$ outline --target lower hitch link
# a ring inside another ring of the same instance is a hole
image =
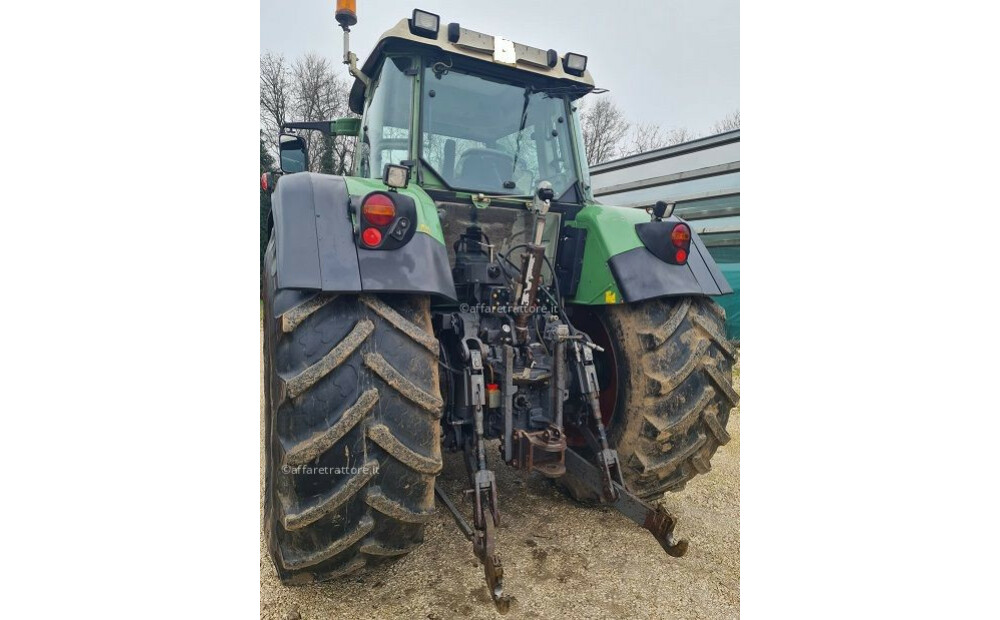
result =
[[[674,530],[679,521],[660,505],[651,505],[633,494],[624,486],[615,481],[611,483],[617,492],[617,499],[610,503],[614,508],[639,525],[650,532],[667,554],[674,557],[681,557],[686,553],[688,546],[687,539],[674,539]],[[575,474],[588,486],[600,494],[603,485],[602,472],[585,458],[571,448],[566,450],[566,462],[567,470]]]
[[[586,339],[573,342],[574,368],[590,414],[589,425],[583,428],[585,438],[589,447],[595,452],[597,466],[572,449],[567,449],[565,455],[566,470],[573,473],[600,496],[601,501],[612,506],[636,523],[648,530],[667,553],[674,557],[682,557],[686,552],[689,542],[685,539],[675,540],[673,534],[678,521],[660,505],[651,505],[632,493],[625,482],[617,453],[610,445],[602,419],[599,400],[599,384],[591,348],[600,349]]]
[[[467,493],[473,494],[474,508],[473,526],[469,525],[457,508],[446,496],[440,487],[435,486],[435,492],[451,513],[466,538],[472,541],[475,555],[483,565],[485,577],[490,595],[499,613],[505,614],[510,608],[510,597],[503,594],[503,567],[499,556],[495,551],[495,529],[499,526],[500,516],[495,475],[487,466],[484,433],[483,409],[486,403],[481,345],[476,339],[469,339],[468,354],[469,367],[466,371],[466,383],[474,413],[475,434],[472,443],[464,446],[466,464],[472,488]]]
[[[473,529],[455,505],[451,501],[440,486],[435,486],[435,493],[452,515],[463,534],[469,540],[473,542],[474,553],[483,565],[488,589],[499,613],[504,615],[510,608],[510,597],[503,594],[503,568],[499,555],[495,554],[494,522],[493,515],[485,515],[482,529]]]

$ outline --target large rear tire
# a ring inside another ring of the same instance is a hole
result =
[[[634,493],[646,499],[657,499],[667,491],[680,490],[693,476],[710,471],[710,461],[719,446],[731,440],[726,428],[731,410],[739,401],[733,385],[732,366],[737,352],[725,337],[725,315],[722,308],[708,298],[659,298],[634,304],[592,307],[575,307],[573,322],[607,350],[598,356],[595,363],[602,367],[602,412],[609,407],[614,410],[606,416],[610,443],[618,452],[626,482]],[[563,485],[579,500],[593,500],[597,497],[569,475]]]
[[[408,553],[423,540],[424,526],[434,510],[434,480],[441,468],[440,419],[443,406],[438,385],[438,344],[431,331],[429,300],[426,296],[377,296],[320,293],[275,316],[274,249],[272,240],[265,255],[264,346],[265,386],[265,531],[269,552],[282,582],[295,585],[330,579],[356,572],[365,566]]]

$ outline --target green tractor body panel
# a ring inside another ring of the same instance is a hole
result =
[[[579,285],[574,296],[568,301],[579,304],[608,304],[623,303],[624,299],[610,270],[608,260],[613,256],[643,245],[635,231],[635,224],[649,221],[649,216],[643,211],[634,209],[601,205],[593,203],[580,210],[575,219],[566,223],[568,227],[587,229],[587,239],[585,247],[583,265]]]
[[[693,232],[689,256],[686,264],[680,265],[667,264],[652,251],[654,247],[643,242],[638,233],[637,226],[654,226],[663,232],[657,235],[666,238],[673,223],[683,222],[674,215],[654,224],[645,210],[588,203],[565,226],[587,230],[579,283],[574,295],[567,300],[571,303],[590,305],[605,305],[636,302],[656,297],[679,295],[721,295],[731,292],[730,287],[700,239]]]

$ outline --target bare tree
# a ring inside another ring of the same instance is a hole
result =
[[[622,154],[626,156],[645,152],[667,146],[667,139],[661,127],[654,123],[642,123],[634,126],[630,138],[629,143],[626,147],[622,149]]]
[[[331,61],[315,54],[307,54],[293,63],[291,70],[294,114],[297,120],[310,121],[333,120],[350,114],[348,103],[349,86],[347,80],[336,75]],[[310,169],[314,171],[326,171],[341,175],[350,168],[350,148],[345,137],[334,138],[315,132],[307,132],[305,136],[310,154]]]
[[[670,146],[693,140],[699,137],[699,134],[692,132],[686,128],[682,127],[670,130],[666,135],[664,146]]]
[[[288,119],[291,96],[291,82],[288,68],[282,55],[277,55],[266,52],[261,56],[260,65],[260,118],[264,141],[273,155],[277,153],[277,137],[281,124]]]
[[[587,159],[590,165],[595,165],[618,156],[620,152],[620,146],[627,135],[629,130],[629,124],[626,120],[623,113],[608,96],[597,100],[592,103],[583,104],[580,111],[580,118]]]
[[[637,124],[630,135],[629,145],[622,149],[622,155],[627,156],[642,153],[696,139],[698,135],[683,127],[664,131],[661,126],[654,123]]]
[[[287,121],[331,121],[341,117],[352,116],[348,103],[350,83],[335,73],[337,66],[327,59],[315,54],[307,54],[288,66],[283,56],[265,52],[261,57],[260,92],[260,118],[265,142],[272,154],[277,154],[277,138],[281,125]],[[333,138],[312,130],[300,133],[305,140],[310,154],[310,170],[345,174],[352,166],[354,138],[340,136]]]
[[[722,119],[714,123],[712,127],[712,132],[716,134],[738,129],[740,128],[740,111],[737,109]]]

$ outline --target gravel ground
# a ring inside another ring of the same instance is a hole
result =
[[[690,481],[683,491],[669,494],[663,502],[681,520],[675,535],[690,539],[689,552],[682,558],[669,558],[647,532],[611,509],[580,506],[559,492],[550,482],[535,475],[527,478],[509,467],[496,468],[502,517],[496,540],[505,568],[505,592],[514,598],[507,618],[733,618],[739,616],[739,408],[735,409],[727,426],[733,440],[714,455],[711,471]],[[424,544],[400,560],[338,581],[299,587],[286,587],[280,584],[261,535],[260,546],[261,618],[280,620],[331,618],[411,618],[437,620],[452,618],[498,618],[472,550],[445,508],[439,505],[435,518],[427,524]],[[457,499],[464,475],[460,454],[446,454],[439,484],[444,484],[451,497]],[[734,372],[738,389],[739,363]]]

